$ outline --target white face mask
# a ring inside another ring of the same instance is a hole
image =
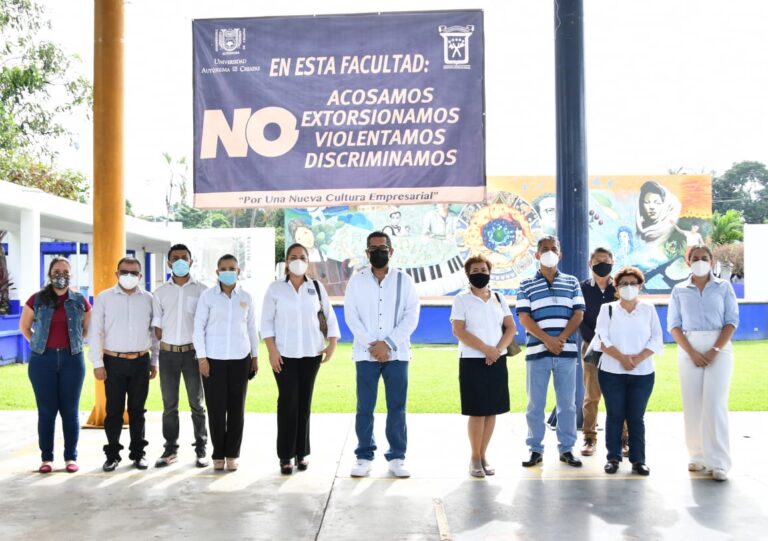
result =
[[[692,271],[695,276],[700,277],[704,276],[710,273],[711,267],[711,263],[708,261],[704,261],[700,260],[692,263],[691,267]]]
[[[308,268],[308,264],[304,261],[300,259],[295,259],[290,262],[288,267],[291,273],[298,276],[302,276],[306,273]]]
[[[118,279],[120,286],[127,290],[132,290],[138,285],[140,277],[128,274],[126,275],[120,275]]]
[[[555,253],[551,251],[548,251],[541,254],[539,259],[541,266],[552,268],[556,267],[559,261],[559,256]]]
[[[639,292],[639,286],[630,285],[626,285],[619,288],[619,294],[622,299],[628,301],[632,301],[638,296]]]

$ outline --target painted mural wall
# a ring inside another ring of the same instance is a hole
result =
[[[354,271],[367,263],[364,250],[367,234],[380,229],[392,236],[394,251],[392,264],[405,270],[413,277],[422,296],[449,296],[466,285],[462,262],[471,255],[484,254],[493,263],[492,287],[514,296],[521,280],[535,274],[537,266],[534,257],[536,242],[541,236],[556,233],[555,177],[488,177],[488,200],[483,204],[456,204],[389,206],[346,206],[285,210],[286,246],[297,241],[309,247],[313,275],[326,282],[330,295],[343,295],[346,282]],[[687,247],[706,240],[711,226],[711,177],[702,175],[636,176],[606,176],[589,177],[589,222],[591,247],[605,246],[615,253],[616,267],[635,264],[646,273],[646,293],[664,294],[690,274],[684,259]]]

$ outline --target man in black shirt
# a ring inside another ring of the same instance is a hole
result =
[[[613,254],[608,248],[598,247],[591,254],[589,264],[591,271],[592,277],[582,282],[581,287],[586,306],[585,314],[579,329],[583,340],[582,349],[582,359],[594,336],[597,318],[602,305],[616,300],[616,291],[611,279],[611,273],[613,262]],[[598,366],[583,362],[583,379],[585,391],[583,406],[583,426],[584,444],[581,450],[582,456],[590,456],[594,454],[597,439],[596,426],[598,408],[601,396],[601,392],[598,381]],[[626,427],[623,441],[626,442]]]

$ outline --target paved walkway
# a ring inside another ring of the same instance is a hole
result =
[[[409,465],[414,477],[403,481],[387,477],[385,460],[378,456],[372,477],[360,480],[349,477],[355,443],[352,414],[326,414],[313,416],[313,451],[309,471],[281,477],[274,453],[276,422],[273,414],[248,414],[240,470],[232,473],[215,473],[210,469],[195,469],[193,447],[184,445],[180,461],[166,469],[133,470],[126,459],[115,474],[102,473],[104,434],[99,430],[84,430],[80,439],[80,473],[65,474],[60,456],[62,441],[57,441],[56,472],[45,477],[34,471],[38,464],[35,412],[0,412],[0,539],[126,539],[405,540],[438,539],[472,540],[709,539],[768,539],[768,476],[764,450],[768,448],[768,413],[732,413],[732,447],[735,463],[729,482],[717,483],[704,475],[687,473],[680,413],[647,415],[649,479],[630,474],[627,462],[615,477],[603,474],[604,455],[587,458],[583,469],[573,469],[557,461],[554,432],[547,431],[544,467],[525,470],[519,463],[526,456],[524,416],[517,414],[501,416],[489,454],[499,473],[482,481],[469,477],[465,418],[458,415],[409,415]],[[160,413],[149,413],[147,431],[150,463],[161,453]],[[189,413],[182,413],[182,442],[192,441]],[[383,417],[376,417],[377,441],[384,442]]]

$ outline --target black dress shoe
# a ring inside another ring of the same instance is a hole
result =
[[[640,462],[635,462],[632,466],[632,471],[638,474],[643,476],[647,476],[650,474],[650,470],[648,466],[644,463]]]
[[[605,464],[604,469],[605,473],[610,474],[614,474],[618,471],[619,467],[619,462],[615,460],[610,460]]]
[[[570,466],[575,467],[582,467],[582,462],[578,459],[570,452],[560,453],[560,461],[566,463]]]
[[[543,459],[542,453],[535,452],[531,452],[530,459],[522,462],[522,466],[527,468],[532,467],[538,464],[542,463]]]
[[[104,464],[102,468],[104,472],[111,472],[115,470],[119,464],[120,463],[120,459],[118,458],[116,459],[107,459]]]
[[[290,460],[286,461],[281,460],[280,463],[280,470],[282,475],[291,475],[293,472],[293,465]]]
[[[134,460],[133,459],[133,463],[134,467],[140,470],[146,470],[148,467],[148,463],[146,459],[147,458],[142,457],[142,458]]]
[[[297,457],[296,460],[296,466],[299,471],[306,471],[308,468],[308,461],[303,457]]]

